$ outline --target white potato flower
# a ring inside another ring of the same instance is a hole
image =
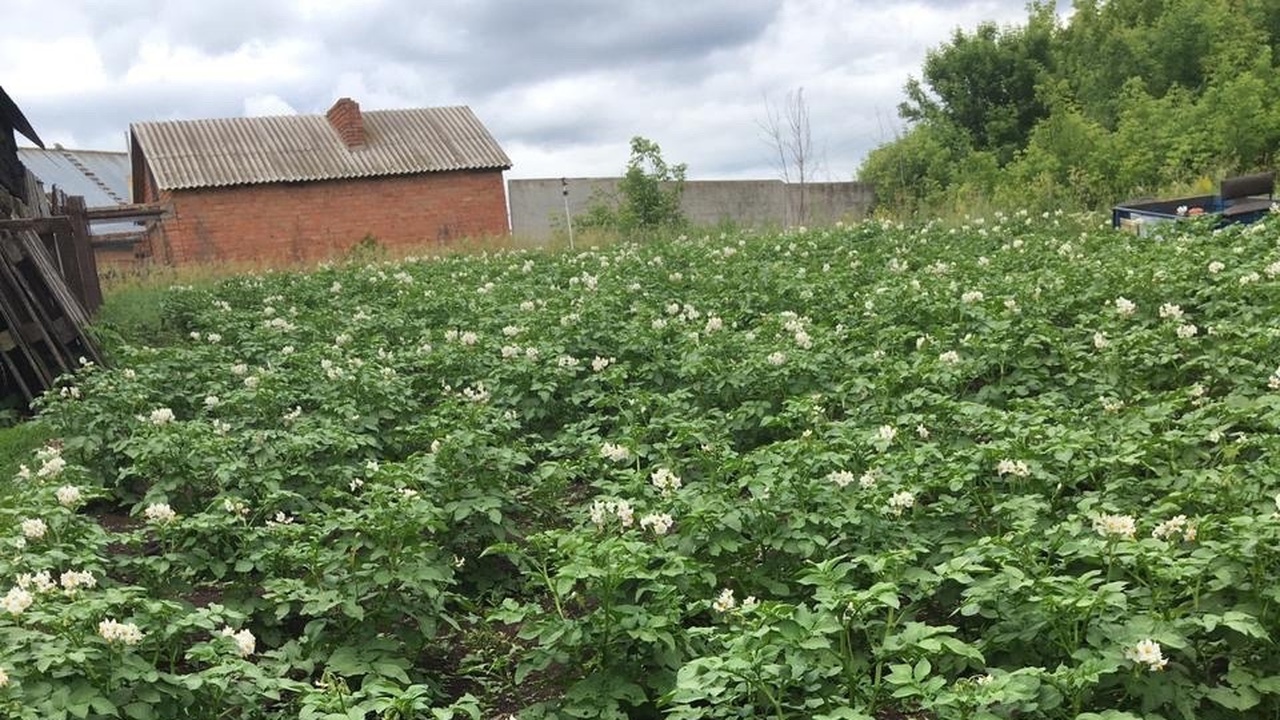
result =
[[[36,518],[22,519],[20,526],[24,537],[28,539],[39,539],[44,537],[47,531],[47,525],[42,519]]]
[[[1133,539],[1136,532],[1136,521],[1131,515],[1105,514],[1095,518],[1093,522],[1093,529],[1100,535],[1107,538],[1115,537],[1127,539]]]
[[[232,638],[236,644],[238,654],[242,657],[247,657],[253,654],[256,648],[256,640],[252,632],[247,629],[236,631],[229,626],[225,626],[221,631],[222,636]]]
[[[624,446],[609,442],[604,442],[600,449],[600,456],[616,463],[625,463],[630,461],[632,457],[631,451]]]
[[[64,571],[60,577],[60,584],[67,595],[74,595],[82,588],[92,588],[96,587],[96,579],[93,574],[87,571]]]
[[[840,470],[829,473],[826,477],[827,480],[834,483],[839,487],[843,488],[854,482],[855,477],[853,473],[847,470]]]
[[[1169,660],[1163,657],[1161,645],[1152,639],[1144,639],[1131,648],[1127,648],[1124,654],[1126,658],[1140,665],[1146,665],[1148,670],[1164,670]]]
[[[907,490],[903,490],[893,494],[888,501],[888,506],[891,512],[896,515],[900,515],[903,511],[912,507],[915,505],[915,497],[913,493]]]
[[[135,623],[121,623],[109,618],[100,622],[98,626],[98,634],[109,643],[118,643],[128,646],[136,645],[143,639],[143,634]]]
[[[0,598],[0,608],[12,615],[19,615],[25,611],[34,601],[34,596],[28,591],[15,585],[3,598]]]
[[[640,521],[640,527],[643,529],[650,529],[656,535],[666,535],[674,523],[672,516],[666,513],[654,513],[642,517]]]
[[[42,463],[41,467],[36,473],[37,477],[44,479],[51,479],[59,477],[67,466],[67,462],[59,455],[55,455],[46,458]],[[26,466],[20,466],[24,470]]]
[[[669,495],[682,486],[682,479],[669,469],[664,467],[660,467],[651,474],[651,483],[662,492],[663,495]]]
[[[65,485],[60,487],[55,491],[55,495],[60,505],[70,508],[76,506],[81,502],[82,496],[80,489],[72,485]]]
[[[1021,460],[1015,460],[1006,458],[999,461],[997,465],[997,474],[1001,476],[1008,475],[1012,475],[1016,477],[1028,477],[1030,474],[1030,469],[1027,463]]]
[[[143,515],[148,522],[162,525],[173,522],[176,518],[176,513],[168,503],[152,503],[145,508]]]
[[[875,439],[882,442],[889,443],[893,442],[897,435],[897,431],[894,426],[886,424],[879,427],[876,433]]]

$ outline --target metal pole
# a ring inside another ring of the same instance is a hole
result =
[[[562,192],[565,216],[568,229],[570,249],[574,250],[574,232],[571,214],[569,208],[569,192],[567,179],[562,177]]]

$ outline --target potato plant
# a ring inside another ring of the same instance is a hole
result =
[[[1280,584],[1280,439],[1279,220],[1227,228],[1182,223],[1146,239],[1114,232],[1089,218],[1022,215],[975,219],[961,227],[873,222],[780,234],[724,234],[554,254],[530,251],[343,265],[234,278],[212,290],[172,289],[165,318],[186,340],[172,347],[116,346],[110,367],[86,365],[43,400],[42,415],[57,433],[0,494],[0,639],[0,705],[14,718],[744,718],[1219,718],[1280,715]]]

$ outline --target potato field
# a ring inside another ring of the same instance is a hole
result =
[[[1280,219],[1223,229],[1187,222],[1142,239],[1099,226],[1097,219],[1049,215],[992,216],[955,227],[874,222],[777,234],[726,233],[564,252],[517,251],[351,264],[232,278],[211,289],[173,288],[163,313],[182,343],[112,347],[110,368],[86,364],[43,401],[41,415],[56,435],[0,492],[0,708],[7,718],[258,719],[468,718],[1103,719],[1280,718]]]

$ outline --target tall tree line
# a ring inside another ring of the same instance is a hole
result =
[[[876,184],[878,200],[891,211],[933,213],[980,204],[1034,209],[1103,207],[1125,198],[1180,190],[1206,192],[1224,176],[1273,166],[1280,144],[1280,1],[1261,0],[1077,0],[1065,21],[1048,2],[1031,2],[1025,23],[1002,27],[987,22],[970,32],[956,30],[949,41],[927,53],[920,77],[909,80],[899,114],[909,123],[898,137],[870,152],[859,171],[859,179]]]

